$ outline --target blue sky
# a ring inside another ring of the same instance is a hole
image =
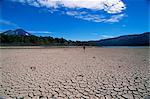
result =
[[[123,35],[132,34],[137,34],[145,32],[150,31],[148,25],[150,21],[148,18],[149,14],[150,15],[148,11],[149,9],[150,4],[149,0],[70,0],[16,0],[1,0],[0,2],[1,6],[0,15],[0,31],[5,31],[5,30],[21,28],[36,35],[47,36],[58,37],[62,37],[67,39],[76,40],[96,40]]]

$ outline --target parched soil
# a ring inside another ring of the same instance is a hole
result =
[[[86,48],[85,53],[82,48],[57,48],[23,49],[17,49],[0,49],[0,74],[1,72],[0,81],[0,97],[8,99],[145,99],[149,99],[150,91],[150,78],[149,53],[149,48]]]

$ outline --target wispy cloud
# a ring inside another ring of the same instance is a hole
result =
[[[98,36],[100,34],[96,33],[92,33],[92,35]]]
[[[100,34],[101,38],[105,39],[108,38],[112,38],[116,36],[106,35],[101,35]]]
[[[74,16],[77,18],[89,21],[96,22],[101,22],[105,21],[105,19],[99,15],[86,14],[88,15],[84,15]]]
[[[3,25],[1,26],[6,25],[12,26],[18,28],[20,27],[16,24],[10,21],[6,20],[0,20],[0,25]]]
[[[122,0],[11,0],[15,2],[20,2],[26,4],[37,7],[43,7],[47,8],[48,11],[52,13],[56,11],[59,11],[60,13],[75,17],[76,18],[89,21],[96,22],[118,22],[122,19],[124,15],[123,12],[126,8],[126,6]],[[100,12],[106,13],[105,16],[104,18],[104,13],[103,16]],[[92,12],[97,12],[97,14],[93,14]],[[62,12],[62,9],[60,8],[65,8]]]
[[[75,11],[66,11],[66,14],[71,16],[75,16],[87,14],[89,12],[83,11],[79,11],[81,12]]]
[[[123,14],[117,14],[119,15],[114,15],[109,19],[105,21],[108,22],[120,22],[118,21],[124,17],[126,16]]]
[[[116,36],[109,35],[105,35],[97,33],[93,33],[91,34],[97,37],[99,37],[99,39],[104,39],[116,37]]]
[[[115,22],[119,22],[119,20],[121,20],[124,16],[125,18],[125,14],[121,14],[113,15],[109,18],[107,18],[103,15],[93,14],[89,14],[89,13],[84,11],[80,12],[76,11],[70,11],[66,12],[67,15],[74,16],[76,18],[89,21],[96,22],[107,22],[111,23]]]
[[[90,21],[96,22],[100,22],[104,21],[103,16],[102,16],[95,14],[89,14],[88,12],[84,11],[79,11],[81,12],[75,11],[67,11],[66,14],[74,17],[80,19]]]
[[[43,34],[52,34],[52,32],[48,31],[26,31],[30,33]]]

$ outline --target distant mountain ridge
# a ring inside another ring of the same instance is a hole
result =
[[[90,41],[93,43],[95,43],[100,46],[149,46],[150,42],[150,38],[149,40],[150,36],[150,32],[148,32],[141,34],[127,35],[126,35],[113,38],[104,39],[97,41],[92,41],[94,42]]]
[[[22,29],[18,29],[14,30],[9,30],[2,33],[2,34],[7,35],[11,35],[24,36],[31,36],[31,34]]]
[[[47,44],[51,44],[56,43],[65,42],[67,46],[68,45],[70,44],[72,45],[83,46],[81,45],[94,46],[92,45],[97,46],[149,46],[150,44],[150,32],[146,32],[142,34],[126,35],[121,36],[112,38],[98,40],[96,41],[72,41],[70,40],[68,41],[62,38],[45,37],[39,37],[31,34],[22,29],[18,29],[14,30],[9,30],[2,33],[1,34],[1,39],[0,37],[1,43],[11,43],[15,42],[16,43],[23,42],[27,44],[30,43]],[[13,36],[17,36],[17,38],[15,37]],[[22,38],[23,37],[25,38]]]

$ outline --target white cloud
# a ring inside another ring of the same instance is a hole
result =
[[[99,35],[104,39],[109,38],[113,38],[115,36],[105,35]]]
[[[66,14],[71,16],[75,16],[87,14],[89,12],[83,11],[66,11]]]
[[[84,11],[79,11],[81,12],[77,11],[67,11],[66,14],[74,17],[80,19],[90,21],[97,22],[101,22],[105,20],[105,19],[102,18],[105,16],[100,15],[102,16],[95,14],[89,14],[88,12]]]
[[[98,22],[118,22],[124,15],[125,14],[120,14],[126,9],[126,5],[123,2],[122,0],[13,0],[11,1],[20,2],[26,4],[28,4],[37,7],[44,7],[48,9],[50,13],[52,9],[52,14],[55,10],[60,12],[60,13],[75,17],[76,18],[85,20],[89,21]],[[103,17],[103,15],[101,15],[100,11],[102,11],[107,14],[106,18]],[[97,12],[97,14],[90,13],[94,11],[95,12]],[[59,8],[66,8],[63,11]],[[114,14],[116,15],[113,15]]]
[[[100,15],[96,15],[88,14],[84,16],[83,15],[75,16],[77,18],[84,20],[95,22],[103,22],[107,19],[102,18]]]
[[[76,18],[89,21],[96,22],[108,22],[112,23],[115,22],[119,22],[119,20],[123,18],[125,15],[123,14],[112,15],[110,18],[106,18],[104,15],[92,14],[87,13],[89,12],[82,11],[84,12],[72,11],[67,11],[66,14],[72,16],[74,16]]]
[[[96,33],[93,33],[91,34],[99,38],[103,39],[112,38],[116,37],[117,36],[108,35],[104,35]]]
[[[105,6],[104,10],[108,12],[109,13],[119,13],[126,9],[126,7],[124,3],[120,0],[105,0],[104,4]]]
[[[119,20],[123,18],[125,15],[123,14],[117,14],[119,15],[114,15],[109,19],[105,21],[107,22],[119,22]]]
[[[78,8],[82,9],[83,8],[91,10],[103,10],[109,13],[119,13],[126,9],[126,7],[124,3],[120,0],[11,0],[14,1],[25,3],[27,3],[31,5],[40,6],[44,6],[48,8],[52,7],[53,8],[58,8],[62,7],[71,8],[75,9],[73,8]]]
[[[52,32],[46,31],[27,31],[30,33],[43,34],[52,34]]]

